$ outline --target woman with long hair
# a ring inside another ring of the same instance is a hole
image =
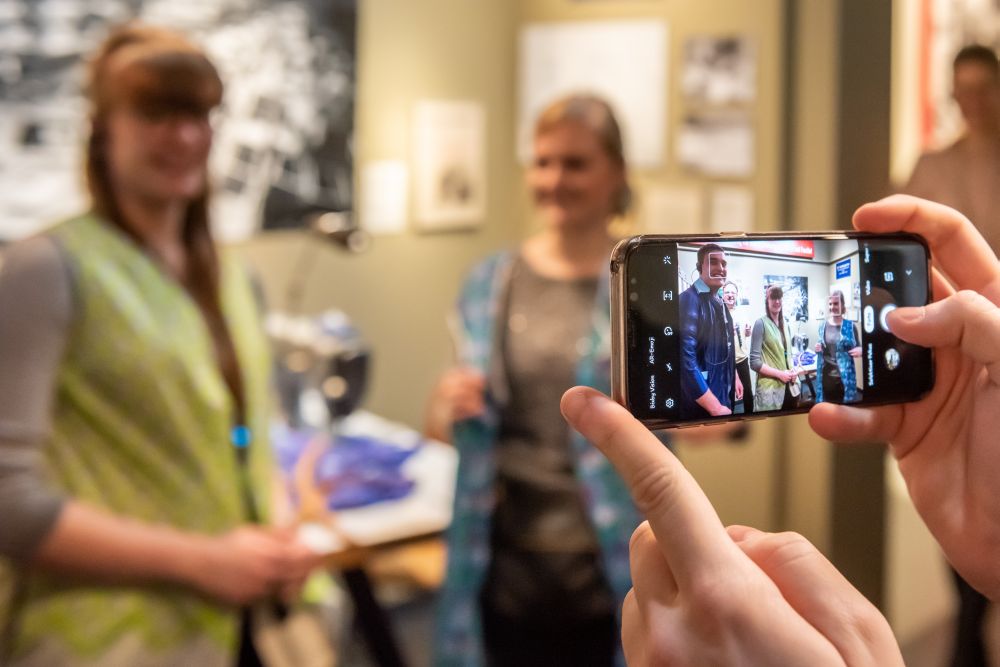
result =
[[[176,33],[132,24],[114,31],[95,54],[89,71],[90,134],[85,162],[91,209],[11,248],[0,275],[0,492],[0,554],[16,566],[0,572],[0,579],[14,594],[0,605],[0,663],[17,666],[258,664],[249,639],[249,606],[297,589],[317,559],[287,532],[265,527],[271,515],[272,459],[267,440],[269,363],[256,300],[243,267],[214,246],[209,223],[207,162],[213,134],[208,114],[221,100],[223,84],[204,52]]]
[[[591,444],[568,428],[559,411],[561,393],[577,383],[609,389],[610,334],[607,268],[614,239],[608,224],[628,207],[630,196],[619,128],[609,105],[594,96],[573,96],[559,100],[543,111],[535,127],[533,160],[526,178],[544,228],[513,251],[495,254],[473,270],[463,286],[458,308],[463,332],[462,366],[445,373],[432,398],[427,419],[427,433],[455,443],[460,453],[454,520],[448,535],[449,563],[438,614],[436,665],[612,665],[620,654],[617,614],[631,584],[628,571],[628,539],[640,520],[619,478]]]
[[[758,374],[754,396],[754,411],[787,410],[797,408],[799,391],[798,372],[793,367],[790,348],[791,336],[783,314],[783,290],[780,285],[769,285],[765,291],[765,316],[757,320],[752,330],[749,359],[751,368]]]

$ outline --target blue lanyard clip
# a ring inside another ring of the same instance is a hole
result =
[[[231,430],[230,435],[230,442],[238,449],[246,449],[250,444],[252,440],[252,433],[250,428],[245,425],[234,425]]]

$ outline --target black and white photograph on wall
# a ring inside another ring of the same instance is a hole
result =
[[[743,110],[733,109],[715,109],[688,113],[680,125],[677,143],[677,160],[685,169],[705,175],[726,178],[744,178],[752,176],[755,166],[755,137],[750,114]]]
[[[748,37],[736,35],[720,36],[699,35],[688,38],[685,44],[681,80],[682,93],[689,104],[716,105],[751,104],[756,99],[756,78],[757,64],[756,43]]]
[[[809,305],[808,276],[791,276],[765,275],[763,281],[765,290],[772,285],[780,285],[783,292],[783,314],[789,322],[807,322],[809,318]]]
[[[86,103],[82,95],[86,59],[114,25],[135,20],[181,30],[207,50],[227,86],[223,103],[213,121],[216,132],[211,162],[217,235],[222,240],[243,240],[262,228],[281,228],[304,223],[297,209],[351,210],[356,43],[356,0],[0,0],[0,242],[20,238],[83,209],[87,204],[83,189],[82,149],[86,139]],[[300,207],[284,206],[272,219],[262,220],[263,201],[276,194]]]
[[[418,227],[425,231],[439,231],[477,227],[484,222],[486,201],[485,147],[485,109],[479,102],[470,101],[422,100],[415,105],[413,123],[413,146],[415,217]]]

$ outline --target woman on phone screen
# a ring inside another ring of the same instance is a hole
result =
[[[780,285],[769,285],[766,290],[766,315],[755,322],[751,336],[750,357],[750,366],[757,374],[756,388],[754,394],[754,411],[767,411],[795,409],[798,404],[797,398],[799,393],[798,374],[792,364],[790,350],[791,336],[784,318],[782,305],[783,291]]]

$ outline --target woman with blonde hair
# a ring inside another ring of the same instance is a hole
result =
[[[559,411],[560,395],[574,383],[609,389],[610,336],[607,268],[615,239],[609,231],[610,220],[626,211],[630,198],[620,130],[608,103],[591,96],[573,96],[558,100],[542,112],[535,127],[533,159],[526,180],[544,227],[514,251],[499,253],[474,268],[463,286],[458,307],[464,342],[460,366],[446,373],[436,388],[428,410],[427,433],[454,442],[460,453],[454,520],[448,535],[449,565],[440,601],[436,639],[436,665],[611,665],[620,657],[617,614],[631,584],[628,571],[628,540],[640,520],[619,477],[591,444],[568,428]]]
[[[15,566],[0,572],[14,596],[0,607],[0,664],[17,666],[259,665],[249,638],[248,608],[255,603],[295,592],[317,559],[286,532],[265,526],[271,513],[272,457],[267,443],[269,363],[256,300],[242,266],[214,246],[209,227],[207,162],[212,136],[209,113],[222,99],[222,82],[205,53],[176,33],[132,24],[112,32],[92,60],[88,89],[91,131],[85,160],[92,209],[10,249],[0,275],[0,490],[0,554]]]
[[[825,401],[840,403],[850,403],[858,400],[854,359],[861,357],[860,337],[856,324],[844,318],[845,310],[845,299],[842,290],[833,290],[828,299],[828,317],[820,324],[818,332],[818,341],[815,348],[817,355],[817,374],[820,380],[816,398],[817,403]]]

